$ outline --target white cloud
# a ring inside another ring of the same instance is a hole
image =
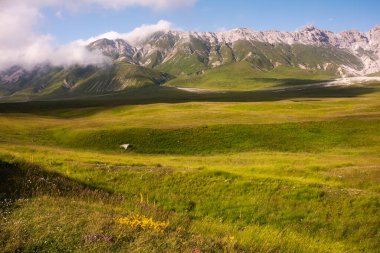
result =
[[[107,8],[119,9],[124,8],[130,6],[141,6],[156,9],[164,9],[182,7],[192,6],[197,0],[82,0],[79,2],[82,2],[90,4],[96,4],[102,7]]]
[[[177,29],[169,22],[164,20],[160,20],[155,24],[144,24],[141,26],[136,28],[130,32],[124,33],[120,33],[113,31],[98,35],[85,40],[81,40],[75,41],[80,45],[87,45],[90,43],[103,38],[114,40],[115,39],[121,39],[125,40],[131,44],[133,44],[132,45],[137,43],[141,40],[154,33],[154,32],[167,30],[172,29]]]
[[[65,0],[0,0],[0,70],[7,68],[13,65],[19,65],[29,68],[40,63],[49,63],[53,65],[61,65],[65,66],[73,64],[103,64],[109,60],[97,52],[90,52],[85,46],[84,42],[103,37],[113,39],[118,38],[127,39],[131,44],[156,31],[172,28],[172,26],[169,22],[161,20],[157,24],[141,26],[128,33],[124,33],[110,32],[90,39],[85,41],[81,40],[62,46],[57,46],[52,36],[48,34],[41,34],[35,31],[40,23],[45,21],[40,9],[47,6],[51,6],[59,8],[72,9],[72,8],[80,10],[78,7],[86,7],[97,6],[103,8],[119,9],[131,6],[140,6],[160,10],[169,8],[190,6],[198,0]],[[62,9],[55,14],[58,17],[62,16]]]
[[[59,65],[66,66],[74,64],[101,64],[105,63],[109,60],[97,52],[89,52],[84,46],[80,46],[76,44],[71,44],[63,46],[55,46],[53,36],[35,33],[34,29],[38,23],[43,21],[43,17],[37,8],[28,4],[24,4],[22,1],[5,5],[6,1],[1,3],[0,8],[2,8],[0,15],[0,69],[5,69],[14,65],[20,65],[26,68],[31,68],[37,64],[44,63],[48,63],[52,65]]]
[[[27,4],[30,6],[38,7],[43,6],[62,6],[68,8],[73,8],[93,6],[97,6],[102,8],[113,9],[122,9],[128,7],[135,6],[139,6],[148,8],[161,10],[166,9],[170,9],[182,7],[189,7],[195,4],[198,0],[0,0],[0,6],[5,6],[16,3],[21,4]]]

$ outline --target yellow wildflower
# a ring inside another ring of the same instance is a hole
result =
[[[136,229],[151,230],[157,232],[162,232],[168,227],[169,223],[167,222],[159,221],[155,221],[151,218],[141,215],[132,215],[128,217],[119,218],[118,221],[119,224],[126,225],[132,228],[132,229]]]

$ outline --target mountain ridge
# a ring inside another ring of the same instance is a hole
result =
[[[29,71],[19,66],[14,66],[6,70],[0,71],[0,96],[6,97],[10,96],[31,98],[37,96],[61,95],[73,96],[80,92],[88,94],[97,94],[122,91],[128,89],[154,85],[160,85],[170,80],[170,84],[176,83],[176,77],[180,83],[191,83],[195,80],[206,80],[213,87],[217,87],[221,79],[215,73],[208,75],[211,70],[215,69],[229,73],[234,77],[224,77],[224,86],[220,84],[220,89],[231,86],[227,82],[241,83],[246,89],[256,89],[255,80],[261,80],[264,75],[270,81],[271,72],[279,67],[283,67],[281,78],[290,80],[303,79],[303,75],[314,80],[310,75],[315,75],[333,78],[340,77],[369,75],[380,71],[380,26],[376,26],[368,32],[360,32],[356,30],[352,30],[336,33],[311,26],[307,26],[294,32],[268,31],[256,31],[246,28],[241,28],[220,32],[190,32],[174,30],[164,30],[155,32],[133,43],[120,39],[111,40],[106,38],[95,40],[87,45],[88,50],[100,52],[111,60],[111,66],[85,66],[57,67],[42,64]],[[193,77],[207,75],[207,78],[195,78]],[[243,70],[239,71],[239,66],[245,66]],[[244,61],[248,64],[238,64]],[[262,75],[261,72],[270,74]]]
[[[343,65],[339,74],[343,76],[345,71],[347,75],[364,75],[374,73],[380,71],[380,26],[376,26],[368,32],[360,32],[356,30],[350,30],[338,33],[319,29],[313,26],[307,26],[297,31],[293,32],[267,31],[257,31],[246,28],[241,28],[220,32],[191,32],[171,30],[160,31],[152,34],[142,41],[137,42],[136,46],[133,46],[126,41],[120,39],[114,40],[118,42],[123,41],[122,46],[115,45],[113,49],[108,46],[102,46],[99,40],[89,44],[89,48],[94,49],[98,49],[103,52],[111,51],[119,53],[123,51],[123,47],[128,47],[127,54],[122,54],[123,57],[118,60],[125,60],[129,58],[130,63],[148,66],[152,63],[152,60],[144,61],[144,58],[156,52],[160,52],[163,64],[164,63],[174,57],[177,50],[171,50],[169,49],[182,44],[200,42],[211,50],[214,47],[230,47],[240,41],[255,42],[273,45],[278,45],[280,44],[292,46],[296,44],[317,47],[330,46],[338,49],[347,50],[353,55],[360,59],[364,68],[354,68],[351,66]],[[218,66],[224,63],[215,61],[212,67]],[[273,62],[273,66],[282,64]],[[189,54],[195,53],[190,49]],[[169,44],[163,46],[162,43]],[[161,41],[161,45],[157,43]],[[328,65],[328,62],[323,63]],[[304,66],[297,66],[302,68]]]

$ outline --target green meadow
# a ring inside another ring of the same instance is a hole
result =
[[[287,85],[271,86],[270,90],[192,93],[164,87],[120,94],[61,101],[48,101],[0,104],[0,251],[5,252],[343,252],[378,252],[380,245],[380,84],[376,83],[346,87],[303,87],[302,81],[294,87],[284,89]],[[126,151],[118,147],[125,142],[131,145]],[[330,79],[321,76],[318,80]]]
[[[166,85],[170,85],[182,87],[192,87],[219,90],[252,90],[294,86],[295,85],[315,83],[331,80],[337,77],[333,72],[318,70],[307,70],[291,67],[280,66],[268,71],[264,71],[252,68],[252,66],[249,62],[243,61],[241,62],[228,64],[215,68],[204,71],[202,74],[184,75],[178,77],[166,83]]]

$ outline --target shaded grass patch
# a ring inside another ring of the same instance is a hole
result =
[[[379,139],[376,134],[380,126],[380,121],[376,119],[351,119],[331,121],[294,123],[245,125],[219,125],[174,129],[159,129],[137,128],[102,130],[77,130],[66,132],[54,132],[58,144],[70,147],[114,151],[120,150],[119,144],[127,143],[131,144],[130,151],[138,153],[183,154],[205,154],[223,152],[237,152],[253,150],[302,152],[318,152],[340,147],[362,147],[379,145]]]

